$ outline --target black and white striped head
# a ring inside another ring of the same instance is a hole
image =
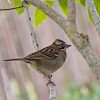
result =
[[[65,42],[59,39],[56,39],[53,44],[56,44],[59,49],[66,52],[67,48],[71,46],[71,45],[66,44]]]

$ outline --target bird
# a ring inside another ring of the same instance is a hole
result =
[[[22,61],[26,63],[32,68],[36,70],[38,72],[42,74],[46,77],[47,77],[48,81],[51,82],[51,75],[52,77],[51,73],[52,74],[60,68],[63,64],[64,63],[67,56],[67,53],[66,52],[71,45],[67,44],[62,40],[60,39],[56,39],[51,45],[44,48],[40,50],[30,54],[23,58],[21,58],[7,59],[2,61]]]

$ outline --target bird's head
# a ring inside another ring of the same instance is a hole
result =
[[[65,42],[59,39],[57,39],[52,43],[54,44],[61,50],[66,52],[67,48],[71,46],[71,45],[66,44]]]

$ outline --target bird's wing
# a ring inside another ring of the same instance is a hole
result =
[[[24,58],[31,59],[55,59],[58,55],[59,53],[60,52],[53,47],[49,46],[47,47],[42,49],[34,53],[32,53],[29,55]]]

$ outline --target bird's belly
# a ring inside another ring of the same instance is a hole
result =
[[[28,64],[29,67],[33,70],[34,70],[40,74],[43,74],[42,70],[38,70],[40,69],[38,65],[37,67],[37,64],[34,62],[30,63],[32,64]]]
[[[44,71],[46,72],[44,73],[51,74],[57,70],[62,66],[63,62],[62,63],[60,62],[56,62],[55,60],[53,61],[48,60],[50,61],[46,62],[44,60],[43,65],[43,67],[45,67]]]
[[[65,60],[64,58],[63,60],[62,56],[59,60],[59,58],[52,60],[49,59],[47,60],[48,59],[36,62],[33,63],[33,61],[31,65],[30,63],[31,68],[35,69],[37,71],[42,74],[44,73],[47,74],[51,74],[57,70],[61,67]]]

